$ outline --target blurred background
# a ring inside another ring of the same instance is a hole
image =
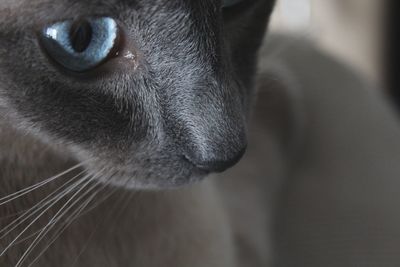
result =
[[[378,112],[372,101],[362,108],[356,104],[357,108],[341,115],[338,109],[323,118],[330,119],[360,112],[354,125],[338,123],[336,129],[347,129],[346,134],[336,136],[335,142],[356,136],[355,140],[360,137],[369,135],[370,140],[377,140],[377,146],[370,146],[371,142],[361,141],[357,147],[336,146],[343,151],[364,151],[342,165],[344,172],[350,172],[357,168],[355,163],[359,158],[362,162],[359,175],[338,174],[331,179],[309,179],[313,175],[289,182],[288,189],[287,205],[289,212],[284,212],[287,223],[277,235],[280,242],[283,262],[280,266],[306,266],[337,267],[342,266],[361,267],[400,267],[399,248],[400,240],[398,207],[399,185],[400,178],[398,166],[400,157],[398,142],[398,132],[393,130],[398,126],[398,120],[393,116],[393,129],[386,128],[379,123],[389,121],[382,117],[370,116]],[[277,6],[271,22],[271,32],[288,34],[299,39],[307,39],[336,59],[348,66],[376,88],[380,88],[396,103],[400,112],[400,82],[398,53],[399,25],[397,21],[399,16],[394,0],[277,0]],[[367,128],[359,128],[358,120],[373,126]],[[335,99],[339,103],[348,96],[344,94]],[[372,155],[370,163],[372,168],[368,166],[367,154]],[[296,264],[289,265],[287,259],[293,259]],[[353,95],[352,101],[356,103],[360,99]],[[381,173],[369,172],[376,167]],[[321,108],[327,102],[321,97]],[[387,170],[393,170],[392,176],[387,174]],[[290,57],[297,54],[289,52]],[[381,94],[370,94],[375,97]],[[342,63],[339,67],[345,69]]]
[[[278,0],[277,6],[272,20],[271,31],[295,34],[300,38],[307,38],[312,40],[320,47],[351,66],[362,75],[371,82],[380,84],[384,82],[383,67],[384,50],[383,48],[384,32],[384,6],[387,1],[377,0]]]

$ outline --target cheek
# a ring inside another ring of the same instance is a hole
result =
[[[152,105],[154,96],[146,89],[139,92],[132,90],[133,84],[129,81],[129,77],[117,78],[113,76],[101,77],[101,80],[83,81],[67,76],[51,66],[41,51],[36,39],[30,36],[19,39],[13,38],[13,43],[1,44],[9,46],[8,53],[0,53],[0,86],[1,98],[6,99],[12,109],[27,123],[33,125],[52,136],[65,141],[91,146],[100,144],[111,147],[123,147],[130,143],[139,142],[148,134],[149,124],[152,124],[152,116],[156,107]],[[143,87],[138,78],[134,86]]]
[[[20,96],[17,102],[13,96],[13,103],[20,114],[37,125],[45,131],[57,136],[58,137],[77,144],[110,146],[113,147],[125,146],[128,144],[142,141],[147,135],[150,120],[148,117],[149,112],[149,107],[143,107],[144,101],[137,96],[134,102],[127,104],[120,102],[112,96],[99,93],[94,94],[86,92],[86,88],[72,90],[64,85],[56,83],[44,85],[41,90],[36,90],[32,88],[26,90],[23,96]]]

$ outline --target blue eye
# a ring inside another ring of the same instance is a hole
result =
[[[222,7],[227,8],[225,7],[230,7],[235,5],[238,4],[244,0],[222,0]]]
[[[83,72],[94,68],[105,61],[113,51],[118,40],[118,27],[116,22],[111,18],[106,17],[102,18],[84,19],[76,21],[66,21],[57,23],[47,27],[42,32],[42,43],[45,49],[51,58],[68,70],[76,72]]]

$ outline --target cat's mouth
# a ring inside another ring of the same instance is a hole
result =
[[[202,166],[198,166],[185,157],[169,156],[171,157],[147,159],[139,161],[135,160],[117,163],[113,161],[96,158],[92,160],[84,160],[86,169],[91,173],[95,174],[97,180],[102,183],[117,187],[121,187],[126,189],[141,190],[152,190],[171,189],[178,188],[200,182],[213,172]]]

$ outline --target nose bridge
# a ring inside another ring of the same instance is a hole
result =
[[[220,83],[206,88],[202,88],[194,89],[201,91],[193,93],[193,97],[186,100],[182,106],[184,107],[183,113],[185,134],[184,139],[184,154],[191,162],[202,168],[212,171],[222,171],[233,165],[240,159],[244,152],[246,147],[246,126],[244,113],[240,98],[237,92],[237,88],[226,85]]]
[[[246,133],[244,123],[243,121],[236,121],[226,118],[209,118],[205,117],[204,121],[199,121],[195,124],[191,125],[189,130],[190,136],[188,137],[189,145],[187,154],[193,161],[199,165],[219,164],[220,165],[226,162],[236,161],[237,157],[242,154],[246,147]]]
[[[182,11],[186,15],[181,17],[181,21],[188,24],[180,31],[169,29],[177,22],[168,21],[158,26],[162,31],[151,41],[157,43],[161,36],[168,40],[168,46],[164,41],[157,57],[153,51],[146,50],[145,56],[153,71],[158,74],[158,88],[157,93],[160,103],[164,129],[170,139],[177,146],[177,150],[190,161],[199,167],[211,171],[221,171],[237,162],[246,147],[246,131],[242,100],[239,88],[236,83],[229,81],[229,58],[224,56],[223,41],[220,31],[220,13],[217,7],[218,2],[210,1],[191,1],[191,4],[196,5],[199,9],[193,10],[189,8]],[[201,7],[216,14],[204,20],[203,13],[198,12]],[[171,4],[170,9],[179,8]]]

